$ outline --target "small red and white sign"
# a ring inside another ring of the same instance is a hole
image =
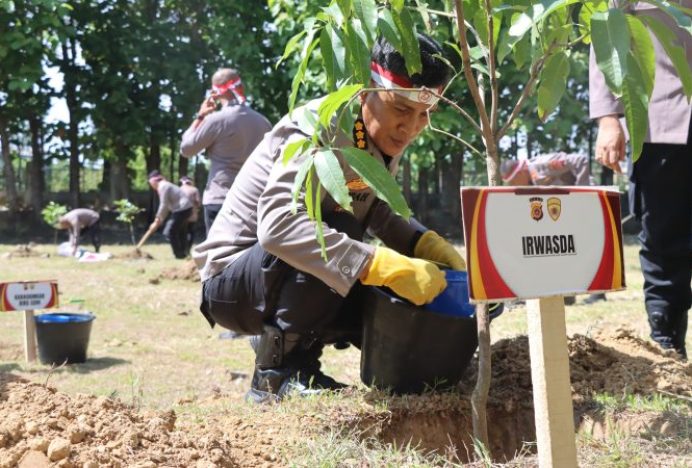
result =
[[[622,290],[625,286],[619,195],[616,189],[597,187],[472,187],[460,189],[466,247],[470,299],[474,302],[487,302],[520,298],[524,299],[592,292]]]
[[[0,311],[31,310],[51,308],[58,306],[58,291],[57,282],[53,281],[47,281],[33,282],[27,281],[23,282],[0,283]]]

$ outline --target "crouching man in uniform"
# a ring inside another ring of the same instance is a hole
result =
[[[202,312],[212,326],[216,323],[241,334],[258,335],[253,344],[256,354],[255,369],[247,399],[254,402],[277,401],[290,392],[305,393],[317,389],[338,389],[344,386],[321,372],[319,358],[325,344],[360,346],[362,310],[360,303],[366,286],[387,286],[399,295],[419,305],[429,302],[446,287],[443,271],[425,259],[444,263],[455,269],[465,269],[464,260],[452,245],[414,220],[407,221],[393,212],[337,153],[353,200],[353,213],[345,212],[323,189],[321,205],[327,261],[322,258],[316,238],[316,226],[307,216],[303,191],[299,196],[297,212],[292,212],[292,189],[296,176],[307,154],[294,157],[286,164],[282,163],[282,153],[287,144],[305,136],[295,119],[306,109],[316,112],[321,100],[317,100],[283,118],[264,138],[241,169],[205,241],[194,249],[193,256],[199,266],[203,287]],[[402,55],[381,38],[372,50],[372,86],[387,89],[361,95],[361,108],[351,136],[336,130],[334,147],[359,147],[395,175],[403,152],[428,123],[428,114],[437,99],[428,90],[441,91],[448,80],[449,68],[441,59],[441,46],[428,37],[419,36],[423,72],[412,77],[408,76]],[[366,229],[386,246],[376,247],[362,241]]]

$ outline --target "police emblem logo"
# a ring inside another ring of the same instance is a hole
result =
[[[530,210],[531,218],[536,221],[540,221],[543,217],[543,210],[542,203],[543,199],[540,197],[532,197],[529,199],[530,203]]]
[[[418,94],[418,101],[422,103],[426,103],[430,101],[432,98],[432,93],[426,89],[422,89]]]
[[[553,221],[557,221],[559,219],[561,212],[561,199],[554,197],[552,197],[547,200],[547,204],[548,210],[549,215]]]

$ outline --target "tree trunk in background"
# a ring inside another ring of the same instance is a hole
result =
[[[189,159],[179,155],[177,156],[178,160],[178,168],[179,176],[181,177],[187,175],[189,176],[188,171],[189,173]]]
[[[442,188],[441,193],[441,207],[445,222],[445,229],[444,236],[456,239],[462,239],[460,189],[463,172],[463,153],[452,155],[451,162],[443,161],[441,165]]]
[[[78,128],[79,122],[79,101],[77,97],[76,82],[73,69],[76,55],[77,57],[75,42],[68,39],[67,43],[63,42],[62,45],[64,85],[64,93],[69,115],[69,122],[67,133],[70,144],[69,173],[69,189],[70,195],[69,200],[72,208],[78,208],[80,205],[80,173],[79,150]]]
[[[411,206],[412,200],[412,187],[411,164],[409,156],[402,159],[403,172],[402,170],[403,184],[403,194],[406,200],[408,205]]]
[[[32,159],[29,171],[29,202],[36,214],[40,213],[43,205],[43,194],[45,190],[45,181],[43,171],[44,163],[43,152],[41,142],[41,118],[34,116],[29,119],[31,135]]]
[[[442,177],[442,168],[446,163],[443,159],[439,157],[435,157],[434,161],[433,172],[433,176],[432,193],[435,199],[439,199],[441,193]]]
[[[169,142],[170,154],[170,180],[175,183],[183,173],[179,172],[178,177],[176,177],[175,172],[175,163],[176,159],[180,159],[177,153],[177,149],[178,137],[177,138],[175,127],[171,130]]]
[[[161,151],[159,139],[155,131],[150,132],[149,151],[148,155],[146,159],[146,173],[149,174],[152,170],[161,170]]]
[[[422,223],[425,224],[429,218],[428,213],[428,200],[429,178],[430,168],[419,168],[418,191],[417,216]]]
[[[101,183],[99,185],[99,191],[103,194],[110,194],[111,190],[111,185],[110,181],[111,173],[111,163],[109,159],[104,159],[102,177]],[[110,201],[112,204],[113,200],[111,197]]]
[[[110,197],[111,201],[124,198],[129,199],[130,192],[129,187],[129,178],[127,172],[127,165],[129,154],[128,148],[121,142],[115,142],[115,152],[116,158],[111,162],[110,179]]]
[[[9,140],[9,133],[7,127],[7,121],[4,119],[0,119],[0,150],[2,154],[3,166],[3,173],[5,181],[5,189],[9,211],[15,212],[19,210],[19,199],[16,184],[16,176],[12,165]]]

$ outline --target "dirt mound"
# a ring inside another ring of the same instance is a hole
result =
[[[2,258],[9,259],[14,257],[18,257],[22,258],[27,257],[40,257],[45,258],[50,257],[50,254],[37,252],[35,249],[37,245],[33,243],[17,245],[14,250],[2,254]]]
[[[188,467],[222,467],[239,465],[231,452],[231,442],[224,434],[199,429],[193,434],[175,428],[175,412],[136,412],[116,399],[83,395],[71,397],[39,384],[20,382],[13,382],[0,378],[0,468],[20,466],[32,467],[55,466],[62,467],[133,466],[144,467],[165,466]]]
[[[200,281],[199,273],[196,265],[194,261],[190,260],[184,263],[185,264],[162,271],[159,276],[158,279],[177,280],[182,280],[198,282]]]
[[[614,433],[638,434],[648,432],[663,434],[685,427],[686,422],[669,415],[620,412],[612,423],[606,419],[601,408],[593,404],[593,396],[598,393],[618,395],[628,393],[650,396],[658,392],[687,398],[692,395],[692,364],[682,362],[674,356],[639,338],[630,329],[619,329],[599,334],[594,339],[577,334],[568,341],[573,400],[580,428],[594,437],[604,439]],[[432,394],[419,397],[389,397],[375,392],[366,398],[371,406],[357,415],[339,416],[338,410],[332,417],[370,437],[400,446],[412,443],[425,450],[452,454],[462,461],[468,461],[473,446],[470,398],[476,381],[478,362],[474,359],[462,380],[459,394]],[[522,450],[527,442],[535,441],[534,413],[528,336],[498,341],[492,348],[492,376],[487,410],[490,448],[497,461],[508,461]],[[383,406],[386,400],[386,411],[377,410]]]
[[[134,249],[134,250],[128,252],[123,254],[114,255],[114,258],[130,260],[152,260],[155,258],[150,254],[141,250]]]

